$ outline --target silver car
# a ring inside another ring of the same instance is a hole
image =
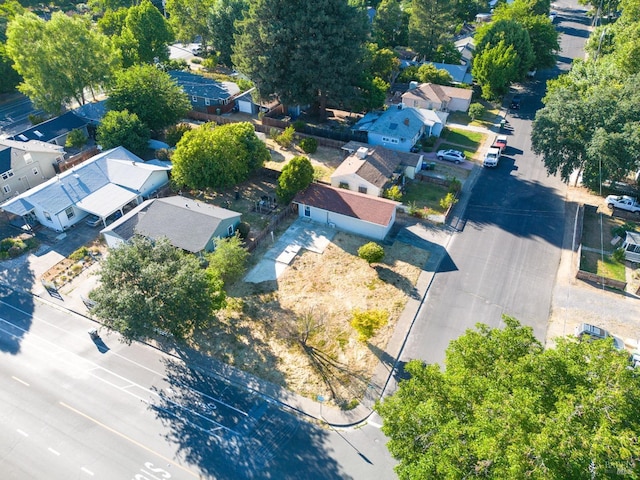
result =
[[[454,162],[457,164],[465,160],[465,156],[463,152],[456,150],[451,149],[449,150],[441,150],[437,152],[437,159],[442,161],[443,160]]]

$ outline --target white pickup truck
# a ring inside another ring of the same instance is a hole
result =
[[[640,214],[640,205],[635,198],[628,196],[622,196],[610,195],[606,197],[605,202],[610,209],[616,208],[634,213]]]
[[[491,146],[488,150],[484,158],[483,165],[485,167],[496,167],[500,159],[501,151],[500,147],[495,147]]]

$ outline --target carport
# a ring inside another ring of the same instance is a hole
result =
[[[87,213],[96,215],[101,218],[104,225],[106,228],[106,218],[117,211],[124,215],[123,209],[126,205],[134,201],[139,204],[141,200],[141,196],[132,191],[114,184],[109,183],[99,189],[78,202],[76,206]]]

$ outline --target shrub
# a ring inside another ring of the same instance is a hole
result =
[[[445,197],[441,199],[439,203],[441,208],[445,210],[446,211],[447,210],[456,203],[457,203],[458,199],[456,198],[454,193],[450,192],[448,193],[447,193]]]
[[[255,85],[250,80],[242,78],[240,78],[235,81],[240,89],[241,93],[249,90]]]
[[[210,71],[212,71],[216,69],[218,65],[219,56],[212,54],[209,57],[205,58],[202,62],[202,66],[206,69]]]
[[[43,122],[47,119],[46,116],[37,114],[29,114],[28,117],[30,123],[34,126],[39,124]]]
[[[396,201],[401,201],[402,197],[402,192],[400,188],[396,185],[395,185],[390,188],[384,191],[384,192],[383,196],[388,199]]]
[[[480,103],[475,102],[477,103],[472,103],[469,108],[468,113],[472,120],[475,120],[480,118],[484,116],[485,112],[485,107]]]
[[[155,155],[158,160],[170,160],[171,158],[171,154],[170,150],[163,148],[162,149],[158,149],[155,151]]]
[[[462,183],[456,178],[454,177],[450,179],[449,187],[448,191],[454,193],[460,192],[460,191],[462,187]]]
[[[625,259],[624,252],[626,251],[622,248],[618,248],[613,251],[612,256],[613,260],[614,260],[619,263],[624,263]]]
[[[192,59],[191,62],[195,64],[202,64],[202,60],[203,59],[199,58],[196,57]]]
[[[246,222],[242,222],[238,224],[237,229],[239,235],[243,240],[247,239],[250,232],[250,224]]]
[[[82,271],[83,267],[81,264],[77,263],[71,266],[71,272],[76,276]]]
[[[431,135],[433,136],[423,137],[421,142],[422,144],[423,149],[427,150],[433,147],[437,141],[438,137]]]
[[[374,242],[370,242],[365,244],[358,249],[358,256],[366,261],[370,264],[379,262],[383,259],[384,255],[384,248],[378,244]]]
[[[351,326],[359,333],[359,341],[365,342],[374,336],[379,329],[387,323],[389,315],[387,311],[383,310],[372,310],[364,311],[354,310],[352,313],[352,318],[350,322]]]
[[[295,120],[292,124],[296,132],[300,132],[303,131],[306,125],[306,124],[304,121],[300,120]]]
[[[318,147],[318,143],[316,139],[312,138],[303,138],[299,143],[300,148],[307,154],[311,154],[316,152]]]
[[[165,133],[165,142],[171,146],[175,146],[180,140],[185,133],[192,130],[192,128],[190,125],[183,123],[178,124],[168,128]]]
[[[289,126],[279,135],[274,139],[281,147],[285,148],[289,148],[293,142],[295,131],[294,126]]]
[[[612,228],[612,234],[614,237],[617,236],[621,238],[625,237],[627,231],[636,231],[637,227],[637,225],[633,222],[627,222],[622,225],[618,226]]]
[[[275,140],[279,137],[280,133],[278,129],[274,127],[271,127],[269,130],[269,136],[270,138]]]
[[[78,261],[83,259],[88,256],[89,256],[89,250],[86,246],[82,246],[69,255],[69,259],[70,259],[74,261]]]
[[[67,136],[65,144],[66,147],[79,148],[86,144],[88,138],[81,129],[77,129],[70,132]]]

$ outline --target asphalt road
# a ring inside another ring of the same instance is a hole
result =
[[[4,95],[0,99],[0,135],[11,136],[32,126],[28,118],[30,114],[44,114],[42,110],[35,109],[28,97],[18,93],[14,94]]]
[[[558,29],[562,32],[561,43],[562,49],[556,69],[539,72],[535,80],[517,89],[523,98],[520,112],[508,112],[509,146],[498,167],[482,171],[462,218],[461,231],[453,235],[447,249],[448,253],[433,281],[401,356],[403,362],[416,358],[431,363],[443,363],[448,343],[479,322],[495,327],[502,326],[502,314],[516,317],[521,323],[533,327],[535,335],[544,342],[549,315],[552,292],[559,263],[565,223],[565,186],[557,178],[548,176],[542,162],[531,152],[530,137],[535,111],[541,107],[547,79],[569,68],[571,59],[583,56],[582,46],[589,33],[584,8],[568,1],[558,3]]]
[[[142,480],[204,478],[219,479],[330,479],[393,478],[393,462],[385,447],[386,441],[380,430],[372,426],[350,431],[336,431],[313,424],[242,386],[231,385],[220,379],[194,352],[177,352],[173,357],[146,345],[121,343],[116,335],[101,332],[101,338],[93,342],[87,332],[94,324],[88,320],[57,309],[26,296],[3,289],[0,293],[0,420],[4,428],[0,434],[0,466],[6,478],[131,478]]]

